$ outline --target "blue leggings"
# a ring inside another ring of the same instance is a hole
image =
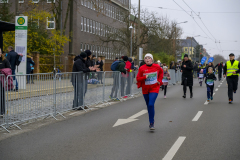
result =
[[[158,93],[151,93],[147,94],[143,94],[144,98],[146,102],[147,108],[148,108],[149,120],[150,124],[153,124],[154,123],[154,119],[155,111],[154,106],[156,99],[158,95]]]

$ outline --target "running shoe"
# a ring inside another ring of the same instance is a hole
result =
[[[116,101],[120,101],[119,98],[115,98],[114,100]]]
[[[150,124],[149,127],[150,130],[155,130],[154,125],[155,124]]]
[[[211,100],[213,100],[213,97],[211,97]]]
[[[186,98],[186,94],[185,94],[181,97]]]
[[[207,102],[210,102],[210,99],[208,99]]]
[[[229,99],[229,104],[231,104],[233,102],[232,99]]]
[[[128,96],[124,96],[123,98],[128,98]]]
[[[113,99],[110,94],[109,99]]]
[[[168,97],[164,96],[164,100],[165,99]]]

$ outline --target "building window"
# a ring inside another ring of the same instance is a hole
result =
[[[87,19],[87,32],[89,32],[89,19]]]
[[[110,16],[112,19],[112,6],[110,6]]]
[[[86,44],[84,44],[84,50],[83,51],[87,50],[86,49]]]
[[[24,0],[19,0],[19,3],[24,3]],[[0,0],[0,4],[2,1],[3,0]]]
[[[92,49],[93,54],[95,54],[95,46],[93,44]],[[94,65],[95,65],[95,64],[94,63]]]
[[[84,32],[86,32],[86,18],[84,18]]]
[[[83,17],[81,17],[81,31],[83,31]]]
[[[84,5],[84,0],[81,0],[81,5]]]
[[[55,0],[47,0],[47,3],[55,3]]]
[[[55,29],[55,18],[53,17],[49,18],[47,18],[47,29]]]
[[[86,0],[84,0],[84,6],[87,7],[88,1]]]
[[[32,0],[33,3],[38,3],[40,1],[38,0]]]
[[[93,21],[93,34],[95,34],[95,21]]]
[[[103,24],[101,22],[101,32],[100,36],[103,36]]]
[[[92,1],[88,0],[88,8],[91,8],[91,2]]]
[[[92,33],[92,20],[90,20],[90,33]]]
[[[96,35],[98,35],[98,22],[96,22]]]
[[[81,53],[83,50],[83,44],[81,42],[80,49]]]

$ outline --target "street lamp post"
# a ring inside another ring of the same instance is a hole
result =
[[[133,30],[132,24],[129,28],[131,32],[131,38],[130,51],[130,57],[132,57],[132,28]]]
[[[176,23],[175,25],[175,29],[174,27],[175,31],[175,45],[174,49],[175,53],[175,62],[177,62],[177,55],[176,44],[176,40],[177,36],[176,33],[176,28],[177,24],[186,23],[189,21],[183,21],[185,22]]]

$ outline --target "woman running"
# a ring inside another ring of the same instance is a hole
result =
[[[161,67],[157,64],[154,64],[153,62],[153,58],[152,54],[149,54],[149,53],[145,55],[144,60],[146,64],[140,67],[137,77],[137,82],[138,88],[142,87],[142,92],[148,109],[149,119],[150,125],[149,126],[150,130],[155,130],[154,125],[154,118],[155,112],[154,107],[155,101],[158,95],[160,87],[162,84],[163,75],[163,71]]]

